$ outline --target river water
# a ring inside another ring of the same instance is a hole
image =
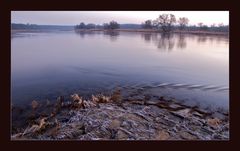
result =
[[[97,93],[107,93],[118,87],[125,89],[150,87],[152,93],[167,96],[186,101],[191,104],[202,105],[206,107],[221,108],[228,109],[229,105],[229,37],[221,36],[192,35],[182,34],[177,34],[165,35],[158,33],[112,32],[85,32],[77,33],[73,31],[57,32],[16,33],[11,36],[11,96],[13,104],[28,104],[33,100],[43,101],[50,100],[55,100],[57,96],[63,95],[66,96],[75,93],[85,96]]]

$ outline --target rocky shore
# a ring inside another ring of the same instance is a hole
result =
[[[12,106],[12,112],[14,117],[12,117],[12,140],[98,140],[229,140],[229,117],[228,112],[218,111],[209,111],[195,107],[184,105],[173,99],[169,99],[162,97],[155,97],[150,99],[148,95],[144,98],[140,98],[136,96],[132,97],[122,97],[120,90],[116,90],[112,95],[107,96],[100,94],[94,95],[89,99],[85,99],[77,94],[70,95],[70,99],[66,99],[62,96],[58,98],[56,102],[52,104],[48,101],[44,104],[40,104],[39,102],[34,100],[31,105],[31,109],[26,112],[18,107]],[[20,119],[20,115],[24,113],[28,115],[24,118]],[[17,123],[21,120],[21,124]]]

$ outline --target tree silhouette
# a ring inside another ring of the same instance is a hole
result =
[[[176,19],[174,15],[172,14],[161,14],[163,15],[159,15],[159,16],[154,22],[154,26],[158,27],[156,28],[161,28],[163,32],[168,32],[172,31],[173,27],[173,25],[176,23]]]

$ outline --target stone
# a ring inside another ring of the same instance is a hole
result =
[[[169,139],[170,136],[169,133],[164,130],[161,130],[157,132],[155,139],[158,140],[165,140]]]
[[[160,102],[156,101],[149,100],[144,103],[147,105],[156,105]]]
[[[198,112],[195,111],[191,114],[198,117],[203,118],[203,114],[202,114]]]
[[[144,105],[144,101],[140,100],[131,100],[130,103],[135,104]]]
[[[186,118],[190,116],[191,114],[190,113],[191,109],[187,108],[185,109],[184,109],[172,112],[171,113],[176,116],[183,118]]]
[[[197,137],[185,131],[180,131],[179,134],[181,137],[182,138],[188,140],[196,140],[197,138]]]
[[[178,110],[183,108],[183,107],[177,104],[173,103],[174,104],[169,104],[169,108],[171,108],[173,110]]]
[[[214,128],[216,128],[220,125],[221,121],[217,118],[212,118],[214,119],[207,119],[207,121],[208,125],[209,125]]]
[[[115,138],[120,140],[124,140],[128,139],[128,135],[124,132],[122,130],[118,130],[116,134]]]
[[[120,127],[121,123],[122,122],[116,119],[112,120],[112,121],[109,126],[110,129],[118,129],[116,128]]]

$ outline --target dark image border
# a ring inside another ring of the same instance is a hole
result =
[[[230,150],[230,147],[237,147],[240,139],[238,115],[240,115],[239,111],[239,99],[238,95],[239,77],[238,57],[239,49],[237,46],[239,43],[238,33],[239,35],[239,20],[237,3],[233,3],[214,0],[210,1],[204,0],[198,1],[182,0],[181,2],[176,0],[156,1],[129,1],[125,2],[112,0],[113,1],[76,1],[72,0],[64,1],[50,0],[32,1],[28,0],[6,1],[1,1],[1,25],[4,25],[1,29],[1,60],[1,96],[0,115],[1,115],[0,138],[1,138],[0,143],[6,145],[6,149],[10,149],[42,150],[46,148],[57,150],[69,150],[69,147],[75,147],[76,150],[101,149],[110,149],[112,150],[125,148],[135,150],[141,149],[148,150],[152,147],[156,149],[172,149],[177,150],[181,149],[192,150],[198,149],[205,150],[205,149],[214,150],[222,149],[226,150]],[[15,10],[83,10],[224,10],[229,11],[230,17],[230,69],[229,73],[230,75],[230,141],[129,141],[97,141],[92,142],[88,141],[30,141],[11,141],[10,134],[10,91],[11,71],[10,67],[11,59],[11,33],[10,29],[11,17],[11,11]]]

